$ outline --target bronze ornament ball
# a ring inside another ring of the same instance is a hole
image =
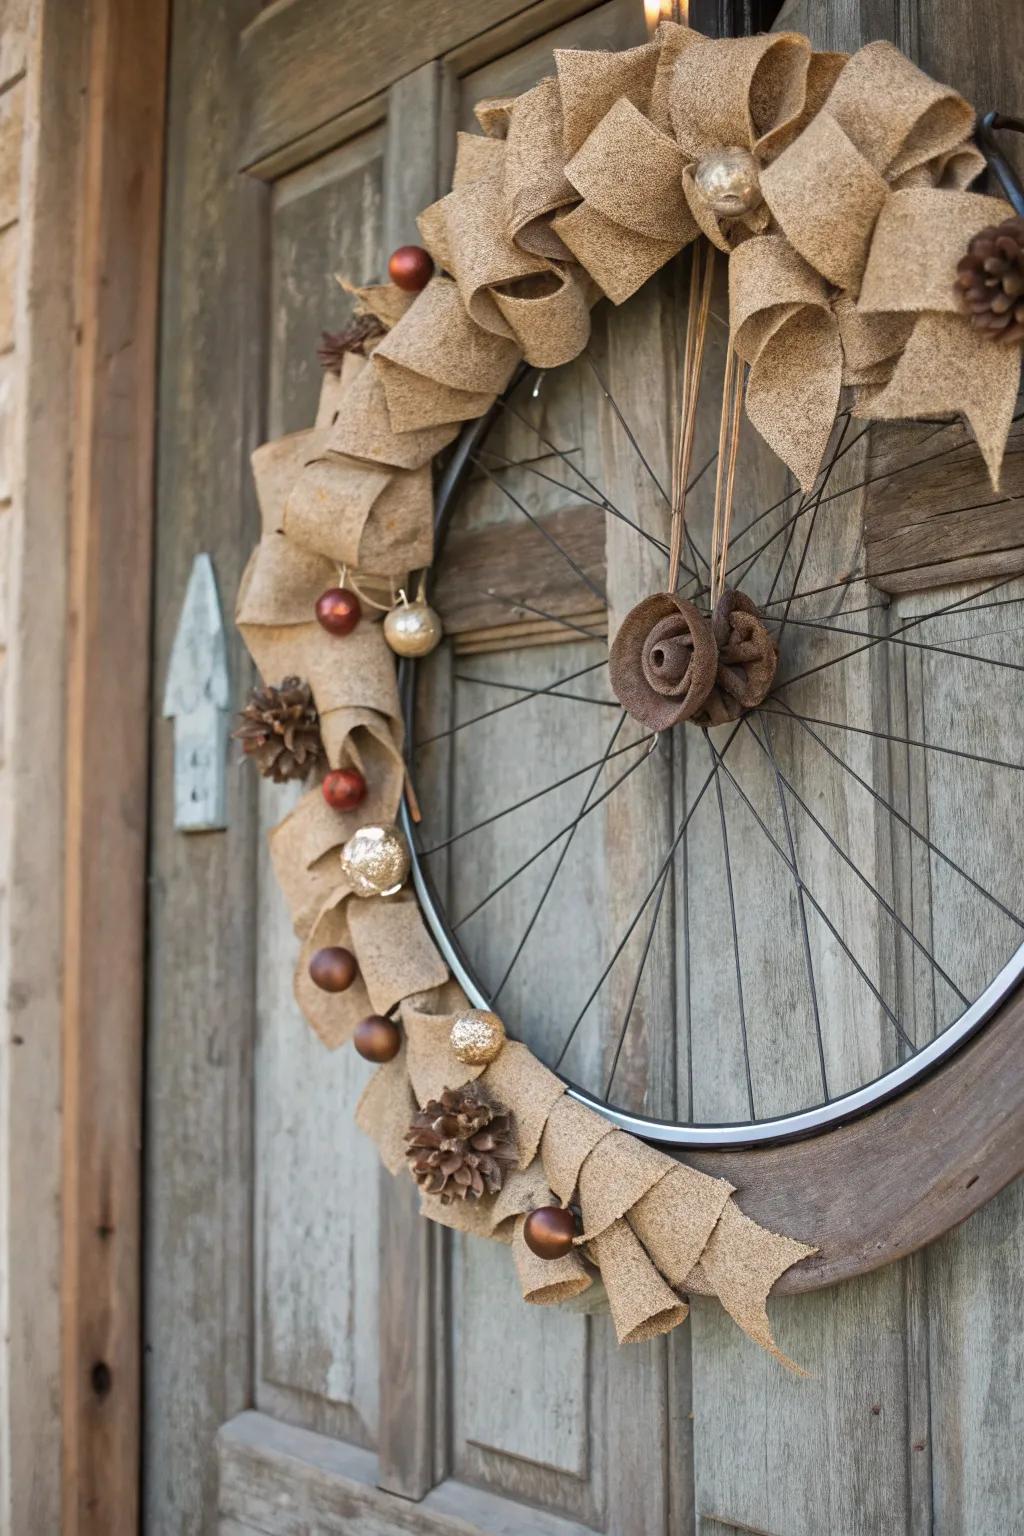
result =
[[[388,263],[388,274],[392,282],[403,291],[418,293],[426,287],[434,273],[434,263],[428,252],[423,247],[416,245],[406,245],[398,248],[392,253]]]
[[[414,658],[425,656],[435,649],[443,637],[443,629],[439,616],[427,603],[418,600],[413,602],[401,602],[388,612],[383,623],[384,637],[390,648],[399,656]]]
[[[526,1244],[535,1255],[544,1260],[554,1260],[564,1257],[572,1251],[577,1230],[575,1214],[568,1207],[546,1206],[535,1209],[526,1216],[523,1233]]]
[[[335,636],[344,636],[349,634],[357,625],[361,617],[361,605],[356,594],[345,588],[337,587],[326,590],[317,600],[315,610],[317,620],[326,631]]]
[[[722,217],[736,217],[759,206],[763,200],[759,179],[759,167],[755,158],[748,150],[735,146],[730,146],[712,152],[699,161],[694,172],[694,182],[714,213]]]
[[[340,768],[331,771],[326,774],[321,786],[323,797],[328,806],[340,812],[349,812],[357,808],[365,797],[367,790],[365,778],[358,770],[351,768]]]
[[[354,1049],[365,1059],[380,1065],[393,1059],[401,1049],[402,1037],[400,1029],[392,1020],[380,1015],[369,1015],[356,1025],[353,1037]]]
[[[316,951],[310,959],[308,970],[313,983],[324,992],[337,993],[347,990],[355,980],[358,969],[354,955],[348,949],[338,946],[329,946]]]
[[[458,1060],[467,1065],[487,1065],[497,1057],[505,1042],[506,1034],[504,1026],[499,1017],[492,1012],[481,1010],[468,1010],[456,1016],[451,1027],[449,1041],[452,1050]]]

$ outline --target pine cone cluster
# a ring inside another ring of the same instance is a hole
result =
[[[457,1199],[472,1200],[500,1192],[507,1170],[516,1165],[517,1153],[508,1112],[486,1101],[474,1082],[458,1089],[445,1088],[439,1100],[430,1100],[416,1115],[405,1137],[409,1145],[406,1154],[414,1179],[427,1194],[436,1195],[444,1205]]]
[[[955,291],[962,308],[968,313],[972,326],[998,342],[1010,344],[1024,340],[1024,218],[1015,215],[998,225],[985,227],[970,241],[967,252],[958,264]]]
[[[241,742],[244,753],[253,759],[262,775],[277,783],[306,778],[323,755],[318,716],[309,684],[296,677],[288,677],[278,686],[253,687],[241,714],[241,724],[232,736]]]
[[[339,372],[346,354],[350,352],[363,356],[368,343],[386,334],[386,328],[376,316],[368,314],[357,314],[341,331],[334,333],[323,331],[317,353],[319,363],[324,371]]]

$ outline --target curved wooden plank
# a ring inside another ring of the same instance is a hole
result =
[[[739,1208],[766,1227],[819,1245],[819,1253],[783,1275],[775,1293],[798,1293],[822,1288],[904,1257],[959,1224],[1024,1171],[1024,987],[1009,1000],[983,1030],[944,1066],[913,1090],[864,1117],[820,1137],[766,1150],[686,1154],[687,1163],[734,1183]]]

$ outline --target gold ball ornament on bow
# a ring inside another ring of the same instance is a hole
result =
[[[699,161],[694,172],[694,182],[714,213],[723,217],[737,217],[758,207],[763,200],[760,187],[758,162],[749,151],[737,146],[730,146],[710,153]]]
[[[384,637],[391,650],[401,657],[416,658],[425,656],[434,650],[442,639],[443,630],[440,618],[433,608],[420,598],[410,602],[402,591],[399,603],[388,612],[383,622]]]
[[[395,895],[402,887],[409,874],[410,858],[408,847],[401,831],[392,824],[370,824],[359,829],[343,846],[340,857],[342,872],[352,886],[354,894],[361,898]]]
[[[481,1010],[467,1010],[456,1017],[451,1026],[449,1042],[455,1056],[464,1064],[473,1066],[489,1064],[498,1056],[505,1042],[506,1034],[504,1026],[499,1017],[492,1012]]]

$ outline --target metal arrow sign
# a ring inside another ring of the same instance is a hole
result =
[[[199,553],[194,560],[171,653],[163,705],[163,717],[174,720],[174,751],[175,829],[187,832],[218,830],[226,827],[226,772],[230,695],[226,641],[212,561],[207,553]]]

